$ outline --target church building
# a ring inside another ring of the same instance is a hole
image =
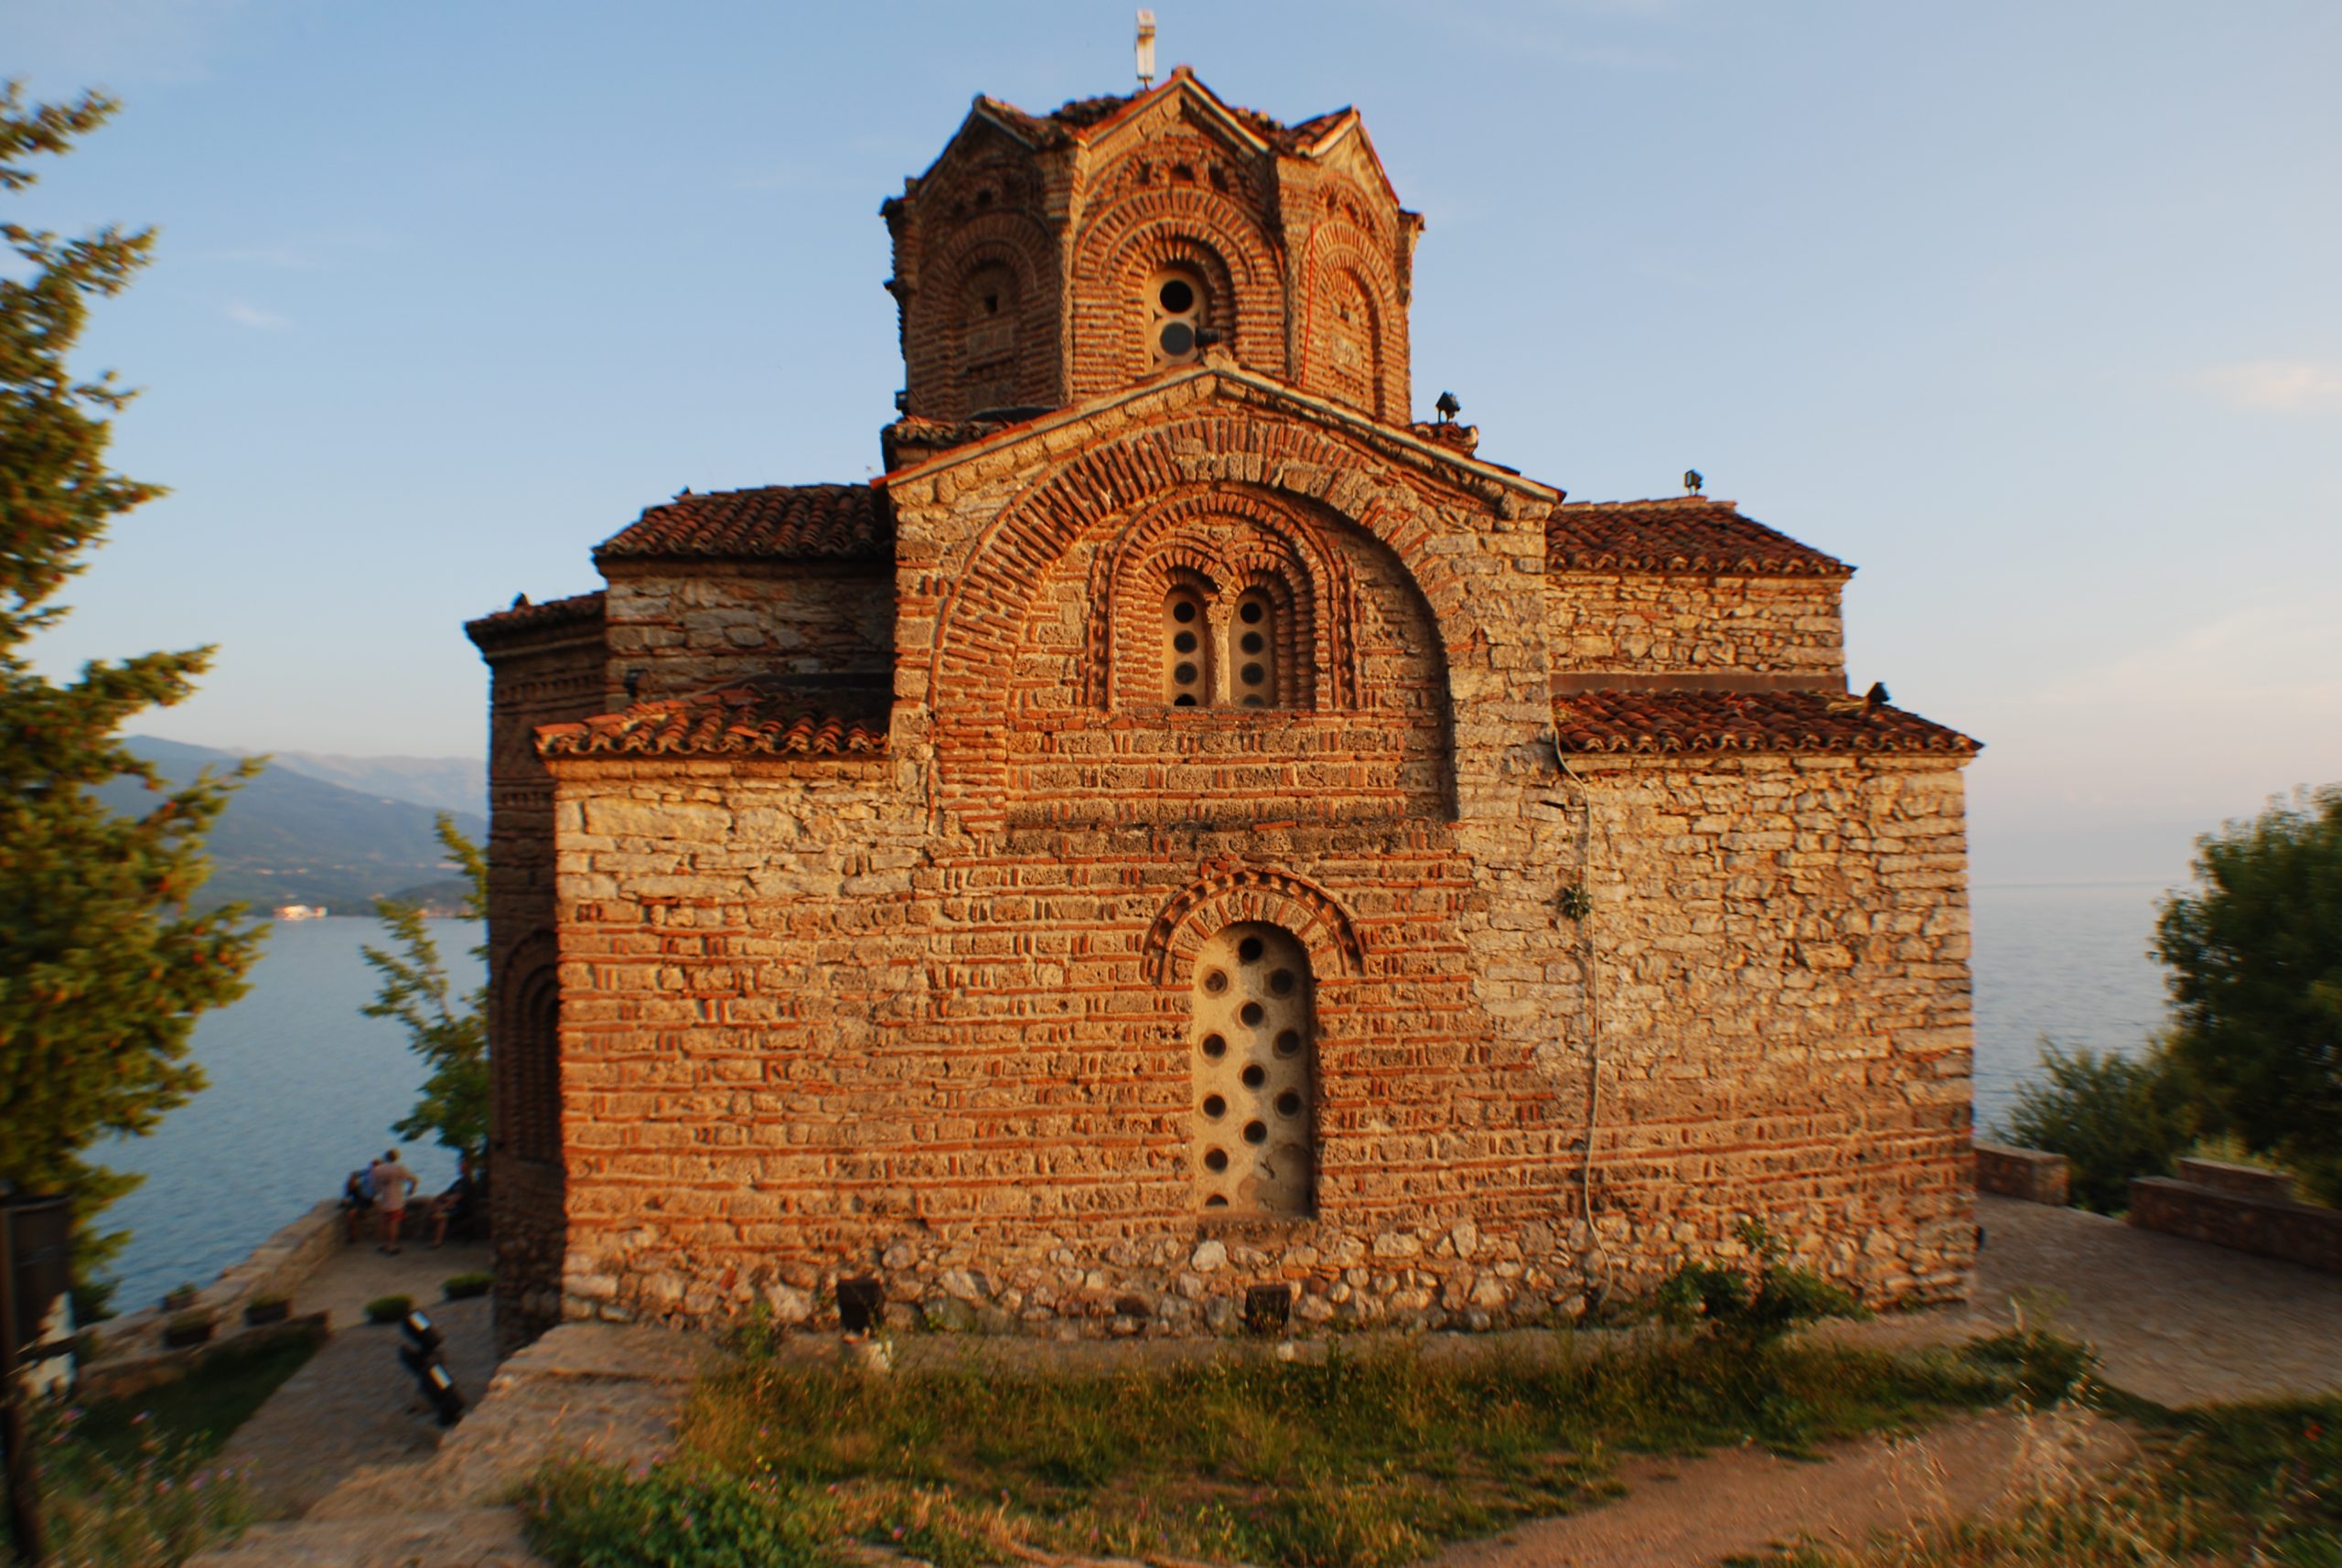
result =
[[[492,1197],[500,1324],[508,1344],[567,1317],[722,1324],[759,1309],[811,1327],[860,1319],[1056,1335],[1231,1333],[1245,1325],[1483,1327],[1571,1318],[1764,1221],[1801,1262],[1885,1305],[1959,1297],[1971,1263],[1971,1012],[1962,775],[1973,741],[1846,686],[1840,597],[1853,568],[1703,495],[1589,503],[1485,457],[1451,404],[1419,419],[1409,370],[1412,262],[1423,219],[1402,207],[1355,111],[1285,124],[1224,102],[1183,67],[1157,87],[1034,114],[982,96],[936,162],[886,203],[906,379],[878,478],[689,493],[650,507],[594,550],[601,591],[489,615],[467,628],[491,669]]]

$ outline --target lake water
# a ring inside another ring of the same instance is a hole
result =
[[[412,1107],[423,1069],[396,1025],[359,1015],[379,983],[358,950],[382,938],[371,920],[335,918],[276,926],[243,1001],[198,1021],[192,1049],[212,1083],[149,1137],[98,1151],[102,1162],[149,1178],[111,1212],[110,1223],[134,1232],[119,1263],[119,1308],[134,1308],[183,1280],[207,1282],[315,1201],[338,1195],[344,1176],[392,1142],[387,1127]],[[2006,1111],[2015,1084],[2036,1065],[2040,1037],[2105,1050],[2134,1049],[2162,1020],[2162,971],[2146,955],[2160,884],[1979,887],[1973,892],[1977,1037],[1977,1125],[1987,1129]],[[428,922],[460,990],[476,983],[473,927],[450,920]],[[403,1152],[430,1192],[453,1179],[453,1155],[421,1144]]]
[[[346,1176],[397,1141],[389,1125],[412,1110],[424,1072],[399,1025],[360,1015],[379,991],[380,978],[361,959],[362,945],[386,946],[382,929],[371,919],[335,918],[274,926],[243,1000],[198,1019],[190,1048],[210,1085],[166,1118],[154,1135],[101,1145],[91,1153],[97,1163],[146,1176],[143,1185],[107,1211],[106,1226],[131,1230],[134,1238],[117,1260],[115,1310],[134,1310],[184,1280],[206,1283],[270,1234],[321,1199],[338,1197]],[[478,983],[480,966],[468,953],[478,929],[458,919],[426,921],[458,993]],[[402,1144],[403,1156],[432,1193],[453,1181],[455,1155],[432,1144]]]

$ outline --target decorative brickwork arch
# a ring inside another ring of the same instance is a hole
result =
[[[1319,224],[1310,236],[1303,269],[1299,384],[1348,403],[1385,421],[1402,423],[1410,417],[1404,306],[1385,245],[1348,220],[1334,220]],[[1355,331],[1359,324],[1342,320],[1346,309],[1354,316],[1363,312],[1362,365],[1355,370],[1341,362],[1340,348],[1347,331]],[[1367,401],[1359,403],[1349,389],[1361,382],[1371,391]]]
[[[519,942],[499,967],[492,1047],[493,1131],[504,1152],[521,1161],[557,1164],[561,1158],[560,997],[555,939],[541,931]]]
[[[965,379],[970,285],[988,268],[1005,268],[1015,281],[1015,370],[1007,379],[1015,401],[1038,405],[1058,403],[1059,281],[1049,234],[1035,219],[1015,211],[988,211],[962,222],[922,260],[919,283],[905,308],[905,347],[909,411],[925,417],[958,420],[979,411],[969,403]]]
[[[1240,362],[1271,375],[1286,372],[1284,340],[1284,287],[1278,258],[1254,221],[1237,202],[1208,188],[1173,186],[1146,188],[1090,217],[1081,231],[1073,264],[1074,397],[1116,389],[1146,377],[1154,368],[1147,333],[1146,285],[1166,268],[1188,269],[1201,278],[1209,299],[1202,324],[1218,332]]]
[[[1230,602],[1249,585],[1270,585],[1291,608],[1282,660],[1300,682],[1278,706],[1342,710],[1356,705],[1359,683],[1351,636],[1356,616],[1355,591],[1347,564],[1331,545],[1312,510],[1252,487],[1212,486],[1189,489],[1134,513],[1110,544],[1098,552],[1090,597],[1092,607],[1083,675],[1084,701],[1100,709],[1150,705],[1149,607],[1160,603],[1174,573],[1187,572],[1209,585],[1208,597]]]
[[[1042,579],[1087,532],[1162,497],[1193,489],[1200,469],[1258,473],[1253,489],[1333,515],[1388,547],[1426,610],[1435,643],[1423,651],[1437,661],[1439,687],[1448,691],[1447,661],[1454,648],[1483,661],[1487,649],[1464,580],[1435,542],[1441,532],[1427,506],[1393,505],[1371,474],[1430,493],[1424,499],[1485,510],[1490,501],[1447,489],[1434,476],[1410,469],[1402,482],[1390,459],[1321,428],[1250,410],[1179,417],[1124,432],[1061,462],[985,526],[962,558],[943,567],[929,682],[936,746],[930,805],[962,811],[969,826],[981,829],[996,818],[1006,797],[1007,714],[1019,641]],[[1453,790],[1452,697],[1442,705],[1443,754]]]
[[[1305,950],[1316,977],[1361,978],[1367,958],[1352,917],[1332,895],[1308,879],[1275,867],[1230,866],[1212,872],[1175,895],[1161,908],[1141,942],[1142,970],[1150,983],[1166,988],[1182,986],[1209,940],[1229,927],[1250,922],[1273,925],[1290,932]]]

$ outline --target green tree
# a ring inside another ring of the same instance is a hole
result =
[[[105,1302],[92,1274],[126,1236],[97,1232],[94,1217],[137,1181],[83,1157],[101,1136],[145,1133],[204,1082],[185,1054],[195,1014],[236,999],[260,938],[234,908],[191,914],[188,901],[208,874],[202,835],[225,805],[233,780],[205,776],[176,790],[119,743],[119,729],[135,713],[183,700],[209,664],[209,648],[87,663],[74,681],[59,683],[33,669],[29,644],[66,613],[54,598],[114,518],[163,492],[108,468],[109,421],[132,397],[111,374],[78,380],[66,366],[92,300],[119,293],[149,258],[155,235],[109,227],[72,238],[1,221],[0,235],[17,261],[0,280],[0,1178],[25,1191],[64,1191],[74,1198],[79,1309],[94,1314]],[[15,193],[35,183],[30,159],[61,154],[113,113],[115,102],[96,93],[60,104],[28,104],[12,81],[0,86],[0,191]],[[124,775],[140,779],[159,799],[135,818],[107,810],[92,791]]]
[[[2166,966],[2175,1016],[2174,1050],[2200,1087],[2208,1122],[2287,1163],[2328,1200],[2342,1202],[2342,785],[2328,785],[2198,840],[2194,887],[2165,901],[2154,947]]]
[[[429,1070],[414,1109],[392,1129],[404,1139],[433,1135],[443,1145],[479,1158],[488,1138],[489,1079],[485,983],[457,998],[420,906],[378,898],[375,911],[396,945],[394,951],[366,946],[363,958],[384,977],[377,1000],[361,1010],[367,1016],[396,1019],[408,1033],[410,1047],[425,1059]],[[472,920],[484,920],[487,869],[483,852],[461,834],[447,813],[436,817],[436,833],[468,881],[463,916]],[[485,961],[485,942],[470,950]]]
[[[2041,1055],[2042,1079],[2022,1082],[2001,1136],[2013,1144],[2067,1155],[2072,1202],[2100,1213],[2120,1213],[2129,1208],[2129,1183],[2133,1176],[2166,1176],[2197,1136],[2200,1120],[2195,1090],[2166,1037],[2159,1037],[2146,1051],[2136,1056],[2079,1048],[2069,1053],[2045,1039]]]

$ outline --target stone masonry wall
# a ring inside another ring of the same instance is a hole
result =
[[[876,1275],[900,1316],[1058,1333],[1186,1332],[1226,1328],[1249,1283],[1284,1282],[1303,1321],[1469,1326],[1574,1314],[1590,1292],[1649,1284],[1687,1248],[1728,1251],[1735,1219],[1762,1213],[1811,1262],[1882,1302],[1956,1295],[1968,1262],[1967,983],[1958,773],[1895,758],[1571,758],[1574,787],[1554,771],[1542,523],[1552,493],[1384,435],[1287,419],[1279,403],[1238,381],[1176,382],[1015,442],[915,468],[896,489],[899,657],[888,756],[883,759],[557,758],[563,1090],[569,1216],[564,1310],[700,1322],[737,1315],[759,1298],[786,1322],[831,1313],[842,1276]],[[1068,564],[1132,544],[1166,506],[1199,501],[1198,520],[1175,522],[1161,547],[1215,549],[1215,507],[1274,532],[1317,602],[1395,606],[1346,622],[1359,639],[1345,652],[1321,640],[1324,703],[1305,718],[1178,729],[1114,682],[1112,597],[1037,678],[1030,627],[1058,625]],[[1293,931],[1309,955],[1317,1019],[1316,1214],[1305,1219],[1222,1219],[1198,1208],[1188,1141],[1195,1122],[1188,1011],[1200,944],[1230,923],[1262,921]],[[1380,713],[1399,755],[1444,752],[1439,809],[1391,796],[1370,766]],[[1100,764],[1018,765],[1049,734],[1094,736]],[[1180,757],[1209,786],[1166,813],[1164,769]],[[1561,891],[1582,882],[1594,899],[1583,926],[1562,915]],[[1356,724],[1368,755],[1329,744],[1341,721]],[[1590,1110],[1593,1226],[1583,1182]]]
[[[1813,677],[1820,683],[1842,684],[1844,667],[1840,581],[1825,577],[1718,577],[1674,574],[1556,573],[1546,579],[1556,643],[1556,671],[1596,671],[1612,673],[1737,672]]]
[[[811,677],[828,681],[859,676],[881,693],[891,680],[894,581],[883,567],[798,563],[777,568],[693,562],[676,568],[612,564],[607,599],[608,622],[606,699],[610,707],[692,693],[749,676]]]
[[[604,706],[604,629],[598,605],[575,615],[539,607],[516,628],[477,622],[472,631],[491,668],[488,935],[491,1020],[490,1225],[499,1248],[495,1310],[500,1345],[509,1349],[558,1320],[561,1261],[565,1237],[557,1125],[558,1038],[524,1003],[532,988],[544,986],[554,955],[556,912],[552,779],[532,744],[536,725],[591,716]],[[560,617],[548,625],[526,624],[548,615]]]

